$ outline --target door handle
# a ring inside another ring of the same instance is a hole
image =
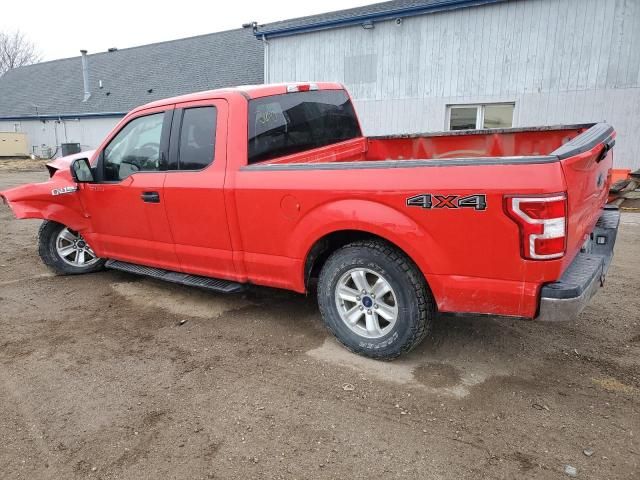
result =
[[[615,141],[616,140],[613,139],[609,140],[603,144],[603,148],[601,152],[597,158],[596,161],[598,163],[605,159],[608,153],[613,147],[615,145]]]
[[[150,191],[146,192],[141,193],[141,199],[146,203],[160,203],[160,197],[158,192]]]

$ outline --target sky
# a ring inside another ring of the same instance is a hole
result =
[[[242,0],[224,1],[180,0],[176,2],[137,0],[80,1],[76,0],[57,1],[45,0],[17,0],[3,2],[0,20],[0,31],[21,31],[35,44],[41,55],[43,61],[78,56],[81,48],[93,53],[104,51],[111,47],[123,48],[238,28],[244,23],[255,21],[263,23],[355,7],[377,2],[377,0],[360,0],[284,1],[270,0],[256,1]]]

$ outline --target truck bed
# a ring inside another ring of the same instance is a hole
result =
[[[363,137],[316,149],[312,155],[308,152],[290,155],[251,166],[251,168],[275,165],[338,163],[373,162],[385,162],[385,167],[389,166],[388,161],[448,161],[443,164],[468,163],[502,162],[517,163],[536,163],[554,154],[557,150],[588,130],[606,124],[580,124],[571,125],[483,130],[470,130]],[[345,165],[347,169],[357,165]]]
[[[378,231],[380,236],[390,235],[420,265],[442,311],[468,312],[489,311],[495,314],[534,318],[541,284],[557,281],[569,266],[595,227],[606,199],[613,157],[611,151],[616,138],[613,128],[605,123],[549,127],[437,133],[358,138],[296,154],[241,167],[234,181],[235,200],[239,214],[240,230],[260,240],[245,247],[262,255],[301,258],[306,254],[295,249],[306,241],[294,233],[289,244],[278,232],[316,230],[329,216],[348,228]],[[540,261],[522,259],[518,226],[504,214],[504,199],[510,195],[527,196],[550,195],[557,193],[567,197],[566,253],[562,258]],[[471,209],[432,208],[407,208],[407,200],[425,194],[442,197],[483,194],[487,207],[481,212]],[[284,210],[286,215],[269,217],[268,222],[257,221],[263,211]],[[264,277],[271,275],[272,267],[264,265]],[[400,234],[389,234],[388,226]]]

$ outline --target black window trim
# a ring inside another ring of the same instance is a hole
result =
[[[112,136],[110,140],[100,152],[98,158],[95,170],[95,183],[110,184],[118,184],[122,182],[133,175],[166,172],[168,169],[169,135],[174,114],[174,108],[172,107],[165,110],[150,112],[133,117],[128,121]],[[156,171],[151,170],[147,171],[141,171],[135,172],[125,178],[118,180],[105,180],[104,163],[104,151],[124,128],[125,128],[132,122],[141,118],[159,114],[164,114],[163,122],[161,131],[160,146],[160,162],[164,164],[163,167]]]
[[[218,119],[219,109],[217,105],[207,103],[207,104],[188,106],[190,107],[181,107],[175,108],[173,118],[174,120],[171,125],[171,132],[168,145],[169,157],[167,173],[176,172],[202,172],[215,164],[217,151],[215,143],[212,161],[201,169],[184,169],[180,168],[179,155],[180,157],[180,140],[185,110],[200,108],[214,108],[216,113],[214,129],[216,134],[215,138],[216,144],[218,139]]]

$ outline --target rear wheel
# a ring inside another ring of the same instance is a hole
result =
[[[378,359],[392,359],[410,350],[420,343],[429,331],[435,311],[433,298],[421,274],[411,260],[399,250],[383,241],[371,240],[352,243],[334,252],[327,260],[321,271],[318,288],[318,300],[324,323],[341,343],[353,352]]]
[[[83,237],[77,232],[56,222],[50,221],[44,221],[40,228],[38,236],[39,254],[43,262],[56,273],[63,275],[78,274],[95,272],[103,268],[105,261],[97,256]]]

